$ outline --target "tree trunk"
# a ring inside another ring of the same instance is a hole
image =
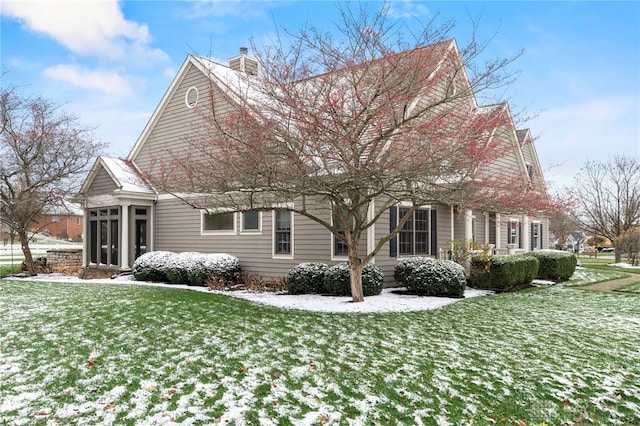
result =
[[[26,231],[21,230],[17,232],[21,245],[22,251],[24,255],[27,269],[27,273],[31,276],[36,276],[38,271],[33,258],[29,245],[28,237]]]
[[[362,282],[362,271],[364,266],[359,257],[359,252],[358,248],[359,240],[359,235],[352,235],[353,238],[348,245],[349,260],[348,264],[350,272],[350,282],[352,298],[352,302],[363,302],[364,298]]]
[[[621,263],[622,261],[622,256],[621,251],[617,245],[614,245],[615,263]]]
[[[349,261],[351,291],[352,297],[352,302],[363,302],[364,298],[362,282],[362,273],[363,267],[361,262],[358,260],[354,262]]]

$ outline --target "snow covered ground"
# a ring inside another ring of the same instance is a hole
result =
[[[633,266],[627,263],[626,263],[622,262],[624,263],[619,263],[609,264],[608,266],[624,268],[631,269],[630,273],[631,272],[636,272],[632,270],[637,270],[635,271],[640,272],[640,266]]]
[[[382,295],[367,297],[363,303],[353,303],[349,297],[324,296],[315,294],[301,295],[290,295],[283,292],[275,293],[255,293],[244,291],[235,291],[215,292],[217,293],[258,303],[284,308],[321,312],[329,312],[338,313],[343,312],[364,313],[387,312],[406,312],[436,309],[456,302],[463,299],[458,298],[438,297],[429,297],[407,294],[406,288],[389,288],[383,290]],[[83,280],[75,277],[58,274],[41,274],[28,280],[59,282],[77,282],[81,283],[143,285],[165,287],[205,292],[211,292],[207,287],[155,283],[135,281],[132,276],[122,276],[112,279],[105,279]],[[469,298],[493,294],[491,291],[466,288],[463,298]]]
[[[348,315],[273,309],[206,294],[205,288],[137,283],[129,277],[115,280],[85,280],[42,275],[37,283],[0,280],[0,424],[155,425],[355,425],[487,425],[491,424],[564,425],[592,424],[629,425],[640,419],[640,364],[639,360],[640,306],[636,297],[575,290],[562,286],[462,300],[445,308],[400,314]],[[387,292],[358,304],[349,303],[347,298],[303,297],[308,308],[375,305],[402,306],[403,295],[424,310],[430,299]],[[169,291],[163,287],[187,288],[193,291]],[[286,301],[290,296],[264,295]]]

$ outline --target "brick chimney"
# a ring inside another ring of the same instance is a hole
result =
[[[229,67],[234,70],[246,73],[250,75],[257,76],[259,73],[259,63],[257,59],[252,57],[248,55],[248,47],[240,47],[240,55],[233,57],[228,60]]]

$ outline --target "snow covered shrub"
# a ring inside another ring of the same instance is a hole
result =
[[[324,288],[324,281],[326,272],[329,267],[325,264],[320,262],[306,262],[295,266],[288,271],[285,288],[288,293],[295,294],[322,293]]]
[[[175,254],[171,252],[163,251],[152,251],[143,254],[134,261],[132,269],[132,273],[136,280],[140,281],[163,282],[167,281],[166,270],[166,266],[168,262]]]
[[[238,259],[234,256],[224,253],[199,253],[192,258],[190,266],[187,270],[187,279],[189,284],[193,285],[204,286],[209,279],[213,277],[217,277],[227,282],[232,282],[237,274],[240,272],[240,264]]]
[[[422,264],[434,261],[435,259],[428,257],[409,257],[407,258],[401,258],[398,262],[394,268],[394,277],[395,281],[401,284],[405,284],[407,277],[411,275],[415,267]]]
[[[549,280],[559,282],[568,280],[573,274],[577,265],[577,257],[572,253],[564,251],[550,250],[541,250],[528,253],[526,254],[537,258],[539,262],[539,268],[536,278],[545,280]]]
[[[527,255],[500,255],[486,258],[484,257],[474,257],[471,262],[471,273],[469,279],[469,283],[471,287],[478,288],[504,290],[522,285],[529,284],[536,276],[538,271],[539,261],[534,257]]]
[[[166,267],[166,274],[169,281],[175,284],[189,284],[189,271],[196,267],[197,258],[202,254],[195,252],[183,252],[176,254],[169,259],[168,259]]]
[[[412,261],[403,278],[404,283],[410,292],[428,296],[463,297],[466,284],[465,269],[459,264],[450,260],[442,260],[427,258],[420,258],[420,261]]]
[[[348,266],[345,262],[330,267],[327,269],[324,282],[324,289],[327,294],[338,296],[351,296],[350,275]],[[362,275],[363,296],[372,296],[381,294],[384,278],[382,271],[374,264],[369,263],[363,268]]]

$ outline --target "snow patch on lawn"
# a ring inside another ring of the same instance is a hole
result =
[[[640,266],[634,266],[627,263],[616,263],[612,264],[608,264],[608,266],[623,268],[634,269],[636,269],[640,271]]]
[[[407,312],[437,309],[461,300],[461,298],[437,297],[420,296],[408,293],[405,288],[385,288],[380,295],[366,297],[364,302],[356,303],[352,302],[350,297],[330,296],[314,294],[290,295],[285,292],[267,293],[256,293],[245,291],[211,291],[206,287],[136,281],[131,275],[119,276],[113,279],[97,279],[83,280],[75,277],[58,274],[41,274],[37,276],[28,278],[28,280],[55,282],[69,282],[107,284],[145,285],[214,293],[246,300],[257,303],[281,308],[330,313],[378,313]],[[467,288],[464,293],[464,298],[469,298],[494,294],[491,291]]]
[[[252,293],[243,291],[230,293],[225,292],[221,293],[253,302],[284,308],[321,312],[373,313],[378,312],[405,312],[436,309],[462,300],[458,298],[436,297],[427,297],[408,294],[404,288],[386,288],[380,295],[366,297],[364,302],[354,304],[349,297],[328,296],[311,294],[303,295],[289,295],[285,293]],[[492,294],[489,290],[465,289],[464,298],[475,297]]]

